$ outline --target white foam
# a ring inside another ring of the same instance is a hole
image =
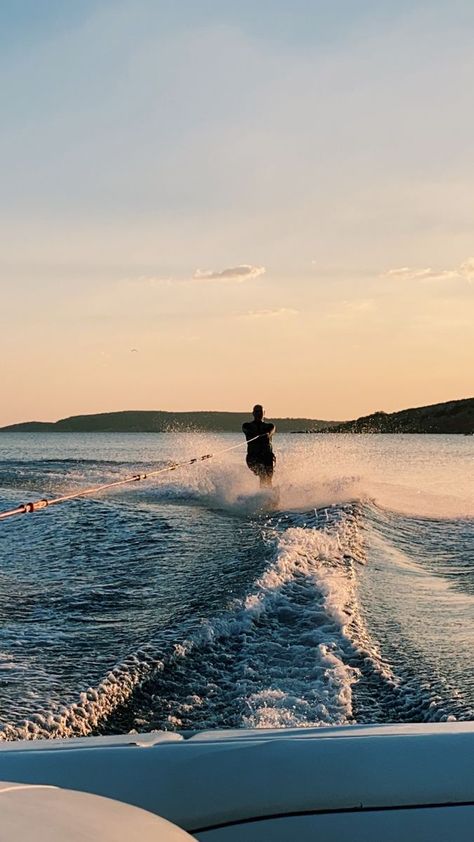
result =
[[[223,716],[234,715],[232,724],[247,727],[309,727],[354,722],[353,689],[362,674],[372,674],[393,692],[402,713],[418,706],[416,686],[403,688],[368,634],[358,606],[357,565],[365,561],[359,507],[346,504],[298,514],[287,513],[268,526],[274,540],[274,555],[246,597],[216,618],[209,619],[186,640],[177,642],[167,654],[148,646],[113,669],[96,688],[89,688],[74,705],[40,713],[21,723],[2,728],[0,739],[87,735],[94,732],[105,719],[125,704],[142,684],[152,678],[159,690],[159,674],[179,669],[177,698],[167,700],[166,727],[219,727]],[[239,494],[245,507],[256,497],[254,484],[218,483],[212,474],[204,475],[197,473],[196,492],[201,494],[205,485],[209,497],[217,506],[238,507]],[[441,699],[432,697],[424,718],[444,718]],[[157,490],[175,500],[177,487],[189,494],[189,486],[166,483]],[[147,717],[137,717],[139,727],[147,723]]]
[[[218,619],[205,624],[200,633],[193,636],[193,658],[201,654],[186,679],[200,683],[207,697],[204,705],[201,693],[194,702],[175,700],[171,716],[183,726],[192,710],[195,727],[216,727],[223,709],[240,711],[238,724],[247,727],[311,727],[330,724],[341,724],[353,721],[352,687],[359,677],[359,669],[349,663],[363,648],[362,625],[357,609],[354,565],[363,558],[355,516],[339,511],[338,524],[331,523],[330,512],[324,519],[333,531],[293,526],[278,534],[274,559],[244,600]],[[364,656],[387,679],[392,678],[387,667],[371,652],[364,650]],[[226,672],[211,690],[212,679],[219,670],[219,663]],[[361,638],[356,644],[355,633]]]
[[[41,712],[14,726],[6,725],[0,735],[4,739],[83,735],[91,734],[102,721],[128,700],[138,686],[166,669],[173,670],[178,662],[185,663],[191,653],[199,671],[195,687],[168,713],[168,727],[179,727],[184,714],[203,708],[209,724],[219,724],[219,704],[237,705],[242,712],[241,724],[250,727],[335,724],[352,721],[352,686],[359,672],[346,662],[347,628],[353,620],[355,612],[353,566],[362,553],[354,517],[344,512],[331,526],[331,517],[326,513],[301,516],[317,525],[321,519],[334,530],[309,528],[297,525],[275,533],[275,556],[244,600],[236,604],[218,618],[208,621],[187,640],[178,643],[165,655],[150,648],[141,650],[110,671],[99,685],[81,694],[76,704],[50,712]],[[215,712],[209,711],[209,695],[220,699]],[[233,652],[228,676],[223,670],[229,662],[229,649]]]
[[[144,651],[128,658],[109,672],[96,688],[91,688],[80,694],[78,702],[68,706],[60,706],[55,712],[41,711],[27,719],[14,725],[6,724],[0,731],[0,740],[36,739],[41,738],[83,736],[91,734],[105,717],[109,715],[120,705],[126,702],[135,688],[141,684],[151,673],[163,669],[163,662],[150,652]]]

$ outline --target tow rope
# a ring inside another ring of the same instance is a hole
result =
[[[17,515],[33,513],[57,504],[84,497],[108,489],[133,483],[152,478],[164,473],[173,471],[179,468],[205,461],[248,444],[268,434],[264,433],[233,446],[220,450],[215,453],[205,454],[201,456],[180,462],[176,462],[166,467],[145,473],[134,474],[116,481],[99,485],[54,498],[48,499],[44,498],[39,500],[20,504],[14,509],[0,512],[0,521]]]

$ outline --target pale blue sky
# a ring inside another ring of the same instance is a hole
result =
[[[6,404],[0,422],[122,408],[237,409],[263,399],[273,414],[310,414],[320,417],[350,417],[367,412],[466,396],[471,392],[474,269],[466,262],[473,256],[474,114],[472,107],[474,4],[468,0],[417,2],[390,1],[204,2],[7,0],[0,7],[0,99],[1,352],[6,374]],[[15,360],[38,349],[44,352],[40,378],[27,366],[15,372]],[[273,363],[264,383],[254,367],[255,353],[269,354]],[[205,280],[196,270],[219,273],[244,265],[255,269]]]
[[[446,6],[444,0],[426,0],[415,3],[411,0],[398,0],[397,4],[387,0],[295,0],[290,4],[284,0],[262,0],[257,4],[249,0],[232,3],[225,0],[183,0],[178,4],[170,0],[148,0],[144,2],[137,0],[134,5],[138,15],[145,9],[148,20],[158,21],[162,33],[178,32],[191,28],[225,23],[260,38],[293,43],[298,46],[339,40],[353,29],[397,19],[416,8],[442,11]],[[117,0],[47,0],[14,0],[3,3],[0,9],[1,44],[15,49],[19,42],[38,40],[79,25],[99,10],[115,10],[124,4]],[[452,7],[457,15],[468,14],[470,10],[467,1],[453,0]]]

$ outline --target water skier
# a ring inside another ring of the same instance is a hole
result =
[[[276,430],[274,423],[264,421],[264,410],[262,406],[258,404],[253,407],[253,421],[242,424],[242,430],[245,435],[248,442],[246,459],[247,465],[251,471],[259,477],[261,486],[271,486],[275,462],[276,458],[273,452],[271,439]],[[255,441],[249,441],[258,436]]]

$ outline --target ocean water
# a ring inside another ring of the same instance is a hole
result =
[[[141,483],[0,522],[0,739],[9,739],[224,727],[302,727],[351,723],[444,721],[474,719],[474,438],[461,436],[277,435],[276,493],[262,492],[244,463],[244,447]],[[223,449],[241,441],[239,435],[167,434],[5,434],[0,437],[0,510],[28,500],[61,493]]]

